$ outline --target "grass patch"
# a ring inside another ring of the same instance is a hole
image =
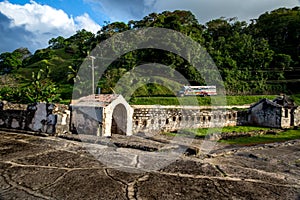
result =
[[[69,100],[62,100],[58,103],[68,105],[72,102]]]
[[[237,132],[246,132],[264,130],[271,130],[272,128],[259,127],[249,126],[235,126],[233,127],[214,128],[208,128],[190,129],[185,129],[181,130],[178,134],[189,135],[193,135],[197,137],[204,137],[208,134],[216,133],[220,133]],[[174,134],[173,136],[177,135],[175,133],[171,133]]]
[[[247,95],[243,96],[226,96],[227,104],[228,105],[242,105],[255,103],[259,101],[264,98],[272,100],[276,98],[278,96],[276,95]]]
[[[293,94],[295,95],[291,95],[291,98],[295,101],[296,105],[300,105],[300,94]]]
[[[133,105],[179,105],[179,102],[177,98],[173,97],[135,97],[130,99],[129,103]]]
[[[220,140],[217,142],[225,143],[223,144],[228,144],[244,146],[249,146],[253,145],[270,143],[287,141],[289,140],[300,139],[300,130],[294,130],[288,129],[288,130],[275,134],[271,134],[261,135],[249,137],[241,137],[233,139],[225,140]],[[178,133],[165,133],[166,135],[176,137],[174,136],[190,137],[194,137],[203,138],[208,134],[216,133],[233,132],[245,132],[265,130],[265,131],[269,130],[273,130],[273,128],[260,127],[248,126],[237,126],[233,127],[213,128],[188,129],[184,129],[182,130]]]
[[[274,135],[262,135],[250,137],[245,137],[237,138],[229,140],[220,140],[220,142],[230,144],[247,146],[250,145],[262,144],[265,143],[282,142],[295,139],[300,139],[300,130],[286,130],[286,131],[278,133]]]
[[[276,98],[276,95],[252,95],[250,96],[226,96],[226,100],[223,96],[209,97],[135,97],[130,99],[129,103],[133,105],[186,105],[201,106],[216,105],[220,105],[216,102],[220,102],[224,105],[242,105],[255,103],[264,98],[271,99],[271,100]]]

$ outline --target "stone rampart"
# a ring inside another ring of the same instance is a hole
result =
[[[134,105],[133,123],[133,134],[139,133],[150,134],[161,132],[170,132],[186,128],[207,128],[212,127],[235,126],[238,124],[238,111],[232,109],[230,110],[226,107],[192,106],[158,106],[154,105],[149,106],[141,105]]]
[[[40,103],[36,103],[28,105],[22,104],[14,104],[7,102],[0,102],[0,128],[13,129],[21,130],[38,132],[50,134],[54,134],[57,132],[64,133],[68,132],[69,128],[69,119],[70,113],[68,110],[68,106],[64,105],[57,104],[57,105],[52,104]]]
[[[181,129],[192,128],[204,128],[217,127],[232,126],[253,125],[249,119],[251,116],[250,110],[245,110],[248,106],[236,106],[232,107],[226,106],[172,106],[148,105],[133,105],[132,130],[132,134],[142,133],[146,135],[150,135],[162,132],[173,132]],[[38,132],[50,134],[61,134],[70,133],[71,127],[71,111],[68,105],[39,103],[27,105],[21,104],[14,104],[6,102],[0,102],[0,128],[15,129]],[[102,135],[98,133],[99,123],[95,124],[91,124],[88,116],[78,115],[76,118],[77,121],[81,119],[82,129],[85,134],[89,134]],[[293,126],[300,126],[300,109],[298,108],[293,111]],[[105,123],[105,120],[110,120],[110,126],[112,126],[112,119],[106,119],[100,122]],[[86,131],[90,126],[91,127],[96,130],[93,131]],[[117,116],[123,116],[122,113]],[[115,110],[111,109],[111,113]],[[103,115],[104,119],[107,115]],[[117,122],[115,125],[119,125]]]

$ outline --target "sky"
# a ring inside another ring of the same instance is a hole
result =
[[[137,20],[141,19],[150,13],[154,12],[158,13],[167,10],[189,10],[193,12],[200,23],[204,24],[210,20],[222,17],[229,18],[234,17],[248,22],[252,19],[256,19],[263,13],[282,7],[293,8],[291,7],[300,6],[300,0],[249,0],[245,1],[241,0],[0,0],[0,53],[9,52],[21,47],[26,47],[33,53],[38,49],[47,47],[49,39],[61,36],[66,38],[76,33],[77,30],[85,29],[96,34],[106,22]]]

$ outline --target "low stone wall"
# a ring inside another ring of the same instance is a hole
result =
[[[5,101],[1,101],[3,102],[0,102],[0,110],[26,110],[28,106],[28,104],[16,104]]]
[[[68,110],[68,106],[59,104],[55,105],[54,104],[38,103],[28,105],[20,104],[14,104],[6,102],[0,102],[0,128],[13,129],[38,132],[51,134],[55,134],[57,131],[63,133],[68,132],[69,128],[69,119],[70,113]]]
[[[298,127],[296,128],[300,128],[300,107],[296,108],[294,111],[293,109],[294,115],[294,122],[293,126]]]
[[[56,115],[57,116],[56,120],[56,124],[55,126],[56,130],[54,131],[57,133],[65,134],[66,133],[70,133],[70,120],[71,112],[69,108],[69,105],[59,104],[54,104],[54,108],[52,112],[52,114]]]
[[[238,118],[238,111],[234,110],[229,110],[224,107],[210,107],[206,106],[202,107],[188,106],[148,106],[136,105],[131,107],[135,108],[134,109],[133,120],[133,134],[142,133],[146,134],[151,134],[161,132],[170,132],[185,128],[204,128],[215,127],[232,126],[236,126]]]

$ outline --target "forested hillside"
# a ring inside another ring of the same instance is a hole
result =
[[[152,13],[140,20],[125,23],[121,22],[108,23],[96,34],[83,30],[68,38],[59,37],[50,39],[48,48],[38,50],[32,54],[28,49],[23,47],[11,52],[1,53],[0,58],[0,72],[1,76],[0,99],[18,102],[47,101],[56,101],[60,99],[71,99],[72,88],[78,69],[83,61],[97,44],[120,32],[139,29],[146,27],[162,27],[178,31],[186,35],[203,46],[213,59],[220,72],[226,87],[227,94],[237,95],[258,94],[299,93],[300,73],[300,8],[296,7],[292,9],[282,8],[262,14],[258,19],[252,20],[250,24],[234,18],[221,18],[210,21],[205,24],[199,24],[192,12],[179,10],[172,12]],[[205,85],[202,78],[187,61],[180,57],[171,53],[153,49],[145,49],[130,52],[113,62],[98,83],[104,93],[111,93],[116,82],[128,71],[144,63],[160,63],[170,66],[180,72],[192,84]],[[140,88],[134,96],[163,95],[173,95],[168,89],[153,84]]]

